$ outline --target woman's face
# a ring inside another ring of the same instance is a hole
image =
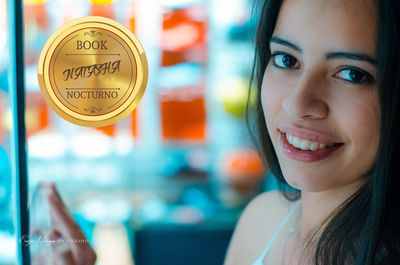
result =
[[[378,147],[380,127],[380,111],[378,97],[376,62],[377,7],[373,0],[284,0],[270,43],[271,57],[264,75],[261,94],[264,113],[268,130],[276,152],[284,177],[290,185],[304,191],[322,191],[365,182],[363,176],[368,175],[375,163]]]

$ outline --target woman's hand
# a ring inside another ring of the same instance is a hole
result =
[[[41,183],[41,188],[48,189],[47,196],[49,203],[50,212],[52,227],[52,231],[49,237],[52,240],[60,241],[51,244],[53,260],[53,265],[91,265],[95,264],[96,258],[96,254],[88,242],[84,234],[67,209],[53,183],[47,183],[45,184]]]

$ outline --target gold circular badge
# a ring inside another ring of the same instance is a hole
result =
[[[40,88],[46,101],[57,114],[69,122],[82,126],[97,127],[109,125],[118,121],[125,117],[136,107],[143,95],[147,84],[148,74],[148,66],[145,53],[139,41],[127,28],[113,20],[102,17],[91,16],[73,20],[58,28],[50,37],[45,44],[41,52],[38,64],[38,76]]]

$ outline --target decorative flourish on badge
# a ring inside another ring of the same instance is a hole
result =
[[[98,32],[94,31],[96,30],[92,30],[88,32],[86,32],[85,31],[84,36],[89,35],[90,37],[94,37],[98,35],[102,35],[102,33]]]
[[[84,108],[85,111],[90,111],[92,113],[100,112],[102,109],[103,108],[97,108],[93,106],[89,108]]]

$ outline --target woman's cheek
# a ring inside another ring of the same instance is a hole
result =
[[[346,92],[338,93],[344,89],[336,89],[338,95],[335,98],[335,104],[331,104],[331,112],[336,112],[337,119],[346,120],[342,123],[348,125],[351,132],[353,132],[353,136],[367,141],[379,138],[380,126],[380,115],[379,98],[377,88],[363,87],[359,89],[348,89]]]
[[[378,148],[380,129],[380,113],[379,109],[378,104],[375,100],[370,100],[357,105],[357,109],[355,112],[353,109],[354,116],[352,120],[348,123],[353,125],[353,129],[355,133],[355,138],[359,139],[365,143],[368,143],[363,147],[369,150],[374,150],[374,153],[376,153]]]
[[[380,111],[377,93],[368,94],[362,93],[349,95],[345,101],[344,99],[336,101],[335,107],[331,106],[331,114],[336,123],[340,128],[339,130],[349,139],[350,145],[350,149],[348,155],[355,155],[359,158],[360,162],[359,166],[363,165],[364,169],[362,171],[369,170],[375,161],[379,144],[380,124]]]
[[[275,73],[268,68],[267,69],[264,76],[261,93],[262,107],[263,107],[264,115],[266,119],[267,125],[272,122],[272,117],[276,117],[277,114],[281,111],[282,107],[282,103],[285,98],[290,91],[289,91],[292,85],[289,83],[285,83],[288,81],[277,73]]]

